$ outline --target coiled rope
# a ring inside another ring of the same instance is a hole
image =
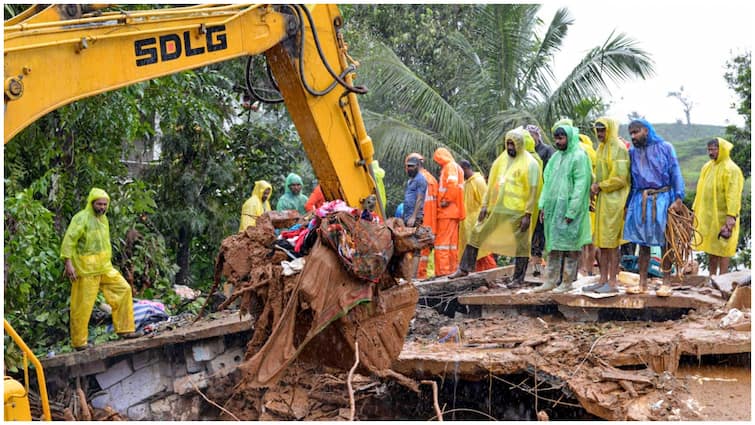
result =
[[[671,263],[676,266],[676,275],[681,277],[683,269],[694,260],[691,246],[695,233],[700,234],[696,229],[696,220],[693,212],[687,206],[682,204],[682,208],[676,209],[670,208],[668,211],[668,217],[665,234],[667,249],[663,257],[662,265],[667,263],[667,257],[670,257]],[[663,273],[672,271],[670,270],[664,270]]]

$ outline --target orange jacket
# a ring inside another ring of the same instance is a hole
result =
[[[317,209],[323,205],[325,201],[324,195],[321,188],[319,184],[318,184],[313,191],[305,204],[305,211],[309,212]]]
[[[433,158],[442,168],[438,184],[438,218],[463,220],[466,216],[464,203],[463,188],[464,177],[462,169],[454,160],[450,152],[445,148],[438,148],[434,153]],[[440,206],[443,201],[449,204],[445,207]]]
[[[426,169],[422,168],[421,171],[427,182],[427,188],[423,210],[424,217],[423,220],[423,225],[430,227],[434,235],[437,234],[437,220],[438,198],[438,182],[432,174]]]

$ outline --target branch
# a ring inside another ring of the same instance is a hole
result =
[[[439,406],[438,397],[438,390],[437,383],[432,380],[423,380],[419,383],[430,385],[432,387],[433,397],[433,404],[436,414],[438,421],[443,421],[442,411]]]
[[[352,378],[355,370],[359,364],[359,352],[358,341],[355,341],[355,362],[348,374],[347,381],[347,387],[349,395],[350,411],[350,415],[349,420],[354,422],[355,412],[355,402],[353,389],[352,382]]]

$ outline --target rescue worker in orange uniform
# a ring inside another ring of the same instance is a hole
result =
[[[411,158],[417,158],[419,161],[419,171],[425,178],[427,182],[427,188],[423,210],[424,214],[422,225],[431,228],[433,235],[437,235],[437,217],[436,213],[437,209],[438,183],[436,179],[429,171],[424,168],[424,157],[418,153],[410,153],[405,159],[405,164]],[[417,279],[424,279],[428,277],[427,269],[428,267],[428,260],[431,252],[431,248],[424,248],[421,252],[420,261],[416,275]]]
[[[438,206],[437,211],[438,229],[435,240],[435,275],[439,276],[451,274],[456,271],[459,259],[458,250],[459,224],[466,216],[464,202],[464,174],[462,168],[457,164],[452,155],[446,148],[437,148],[432,159],[442,167],[438,185]]]

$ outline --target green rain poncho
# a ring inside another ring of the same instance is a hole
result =
[[[507,133],[505,139],[514,141],[516,157],[512,158],[504,151],[492,164],[487,190],[483,199],[483,205],[487,207],[488,215],[484,221],[476,225],[470,236],[469,244],[479,248],[479,252],[490,252],[513,257],[529,257],[531,244],[533,225],[525,233],[519,230],[521,221],[526,213],[532,214],[535,209],[541,180],[537,161],[524,148],[523,131],[512,130]],[[533,214],[531,221],[537,219]]]
[[[570,125],[558,125],[567,133],[567,147],[565,151],[557,150],[549,161],[544,173],[544,184],[538,206],[544,213],[544,228],[546,244],[545,251],[580,251],[583,246],[591,243],[589,208],[589,197],[591,181],[591,166],[588,156],[580,146],[578,130]],[[571,224],[566,222],[565,218],[572,218]]]
[[[596,180],[601,190],[598,195],[595,206],[596,225],[594,227],[594,244],[600,248],[615,248],[622,244],[621,238],[624,225],[624,209],[630,188],[629,156],[625,144],[618,139],[618,124],[613,118],[601,117],[595,123],[602,123],[606,128],[606,134],[605,141],[599,144],[596,156],[597,160],[595,165]]]
[[[105,214],[97,217],[92,206],[92,202],[98,199],[104,198],[108,200],[108,207],[110,199],[108,195],[104,190],[97,188],[92,188],[87,199],[86,207],[73,217],[64,236],[61,247],[61,258],[65,259],[70,258],[78,276],[83,277],[103,274],[113,269],[111,262],[111,249],[108,220]]]
[[[694,243],[695,249],[714,255],[722,257],[731,257],[736,253],[740,224],[740,212],[744,178],[741,169],[729,158],[733,145],[725,139],[717,138],[719,145],[719,153],[717,159],[708,161],[703,167],[697,185],[696,195],[693,206],[697,224],[697,231]],[[726,221],[726,216],[737,217],[730,239],[718,238],[719,231]]]
[[[264,213],[271,210],[269,202],[270,197],[272,194],[272,187],[270,183],[264,180],[258,180],[255,183],[251,197],[246,200],[242,207],[240,222],[239,232],[243,231],[249,226],[256,226],[256,219]],[[267,198],[263,203],[262,198],[264,193],[268,188],[271,191]]]
[[[284,193],[278,201],[276,205],[276,211],[295,210],[302,214],[306,214],[305,205],[308,198],[300,192],[298,195],[294,195],[291,191],[289,186],[292,184],[303,184],[301,177],[294,173],[290,173],[287,177],[285,183],[285,189]]]

